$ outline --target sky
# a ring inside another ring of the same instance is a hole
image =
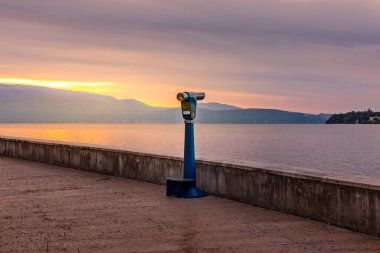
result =
[[[177,106],[176,93],[182,91],[206,91],[206,102],[218,102],[236,105],[245,108],[268,108],[315,113],[330,113],[369,109],[380,110],[380,0],[372,0],[210,0],[66,0],[62,1],[40,0],[0,0],[0,83],[35,85],[90,92],[113,96],[120,99],[131,98],[156,106]]]

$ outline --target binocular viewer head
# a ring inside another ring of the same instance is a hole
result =
[[[177,94],[177,100],[181,102],[182,114],[183,118],[186,120],[190,120],[190,121],[195,119],[196,115],[197,100],[202,100],[206,97],[204,92],[183,92]]]
[[[203,100],[205,97],[205,93],[203,92],[182,92],[177,94],[177,100],[181,102],[189,101],[191,97],[192,98],[198,100]]]

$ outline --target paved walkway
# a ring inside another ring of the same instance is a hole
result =
[[[338,252],[380,252],[380,238],[375,237],[316,222],[290,215],[255,207],[226,199],[211,196],[201,199],[188,200],[165,197],[165,187],[152,184],[48,165],[0,157],[0,252],[116,252]]]

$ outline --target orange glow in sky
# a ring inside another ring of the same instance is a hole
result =
[[[178,102],[176,99],[177,92],[182,91],[191,90],[191,88],[186,86],[152,85],[145,85],[123,84],[108,82],[79,82],[59,80],[38,80],[18,78],[0,78],[0,83],[12,85],[19,85],[36,86],[60,89],[73,91],[86,92],[103,95],[107,95],[112,96],[118,99],[123,99],[128,95],[142,102],[152,106],[163,107],[174,107],[178,106]],[[273,96],[258,94],[251,94],[235,92],[215,91],[210,91],[197,86],[195,90],[201,90],[206,92],[206,102],[213,101],[221,101],[225,103],[231,104],[245,108],[249,108],[252,97],[258,103],[262,103],[268,100],[278,101],[285,100],[287,97],[277,96]],[[166,92],[162,92],[163,88]],[[126,89],[127,93],[124,92]]]
[[[86,92],[103,95],[109,95],[119,99],[127,98],[126,97],[122,87],[127,86],[118,83],[110,82],[79,82],[63,80],[38,80],[22,78],[0,78],[0,83],[4,84],[15,85],[20,85],[35,86],[44,87],[67,90],[73,91]],[[157,94],[159,87],[156,89],[147,89],[138,85],[128,85],[130,92],[127,93],[131,96],[138,97],[142,93],[147,94],[141,98],[143,99],[136,99],[138,100],[152,106],[165,107],[170,107],[177,106],[177,102],[174,96],[157,96],[155,98],[154,94]],[[175,93],[174,89],[170,94]]]
[[[17,85],[16,84],[32,86],[39,86],[44,87],[61,89],[75,91],[81,91],[94,93],[101,94],[105,92],[109,87],[114,84],[110,82],[91,82],[93,83],[85,82],[73,82],[69,81],[47,80],[32,80],[28,79],[8,78],[0,78],[0,83]]]

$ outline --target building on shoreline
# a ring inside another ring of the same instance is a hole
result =
[[[375,116],[373,117],[369,117],[369,122],[371,122],[380,121],[380,116]]]

